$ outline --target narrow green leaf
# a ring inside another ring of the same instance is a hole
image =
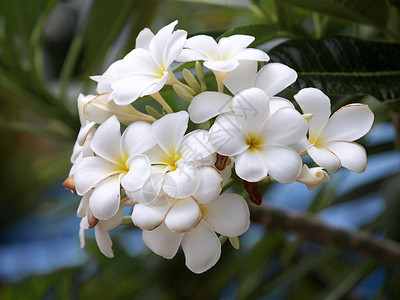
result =
[[[346,37],[331,37],[319,40],[292,40],[279,45],[268,52],[272,62],[281,62],[296,70],[299,76],[297,81],[291,87],[296,90],[307,87],[316,87],[329,94],[338,94],[342,95],[355,94],[369,94],[381,101],[400,98],[400,85],[395,83],[400,81],[400,44],[395,44],[365,41],[358,39]]]
[[[387,24],[389,12],[389,8],[386,1],[368,0],[279,0],[279,2],[294,5],[303,8],[323,13],[340,18],[355,22],[359,22],[368,24],[372,24],[381,28],[384,28]]]

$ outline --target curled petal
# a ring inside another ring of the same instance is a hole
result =
[[[221,252],[221,245],[219,240],[215,233],[205,221],[201,220],[195,228],[189,232],[185,233],[182,242],[182,248],[184,252],[185,256],[185,263],[188,268],[193,272],[198,274],[206,271],[216,264],[219,259]]]
[[[151,164],[147,156],[143,155],[135,155],[128,159],[129,170],[127,174],[121,179],[121,184],[124,189],[128,191],[133,191],[137,190],[142,187],[150,175],[151,169]]]
[[[312,146],[307,151],[307,152],[314,161],[316,163],[320,166],[326,169],[328,172],[333,173],[337,172],[341,166],[341,162],[337,156],[333,153],[327,149],[323,148],[319,148]]]
[[[180,199],[183,198],[188,197],[194,194],[198,188],[200,184],[200,176],[199,172],[195,166],[191,163],[183,161],[177,161],[178,166],[177,169],[166,174],[163,183],[163,191],[171,197]]]
[[[302,168],[302,170],[299,176],[296,180],[297,181],[305,184],[309,190],[313,190],[319,186],[322,182],[327,182],[331,181],[327,173],[320,167],[308,168],[308,166],[304,164]]]
[[[165,219],[165,224],[172,232],[180,233],[189,231],[197,225],[202,216],[201,211],[199,205],[191,196],[187,198],[175,200]]]
[[[193,195],[193,197],[198,203],[203,204],[212,201],[217,198],[220,193],[222,189],[222,177],[214,167],[205,166],[198,168],[201,178],[199,187]]]
[[[223,235],[230,237],[236,237],[246,232],[250,224],[250,214],[248,206],[244,198],[236,194],[223,194],[213,201],[204,205],[203,212],[203,218],[214,231]]]
[[[92,194],[89,201],[89,205],[90,209],[95,217],[100,220],[105,220],[110,218],[114,216],[117,212],[119,208],[120,196],[120,182],[119,175],[114,175],[104,180],[97,185]]]
[[[333,153],[338,157],[340,161],[342,166],[354,172],[360,173],[364,172],[367,166],[367,155],[365,149],[360,145],[356,143],[350,142],[339,141],[337,142],[331,142],[326,145],[327,149]]]
[[[95,228],[95,236],[97,244],[100,250],[106,257],[110,258],[114,257],[114,254],[112,248],[112,241],[109,234],[105,228],[100,224],[97,224]]]
[[[174,257],[181,243],[184,233],[179,234],[171,231],[166,227],[164,223],[162,224],[152,231],[146,230],[143,231],[142,236],[144,243],[155,253],[165,258],[170,259]]]

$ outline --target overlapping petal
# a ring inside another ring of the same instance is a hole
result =
[[[121,184],[124,189],[128,191],[133,191],[137,190],[142,187],[149,177],[151,173],[151,163],[148,158],[144,155],[134,155],[129,158],[127,162],[129,166],[129,171],[122,177]]]
[[[120,182],[119,175],[114,175],[98,183],[90,198],[89,202],[89,206],[94,216],[98,219],[102,219],[106,220],[114,216],[117,212],[119,208],[120,196]]]
[[[164,178],[163,185],[163,189],[165,193],[174,198],[183,198],[188,197],[194,194],[198,188],[200,184],[200,174],[197,168],[194,164],[184,161],[178,161],[177,164],[178,165],[176,170],[167,173]]]
[[[308,149],[307,152],[314,161],[315,162],[320,166],[326,169],[330,173],[338,171],[341,165],[341,163],[338,157],[333,153],[327,149],[322,148],[318,148],[313,146]]]
[[[223,81],[224,84],[229,90],[233,95],[241,91],[252,87],[254,79],[257,73],[257,68],[258,64],[257,61],[251,60],[245,60],[240,62],[239,66],[235,69],[227,74]]]
[[[144,230],[153,230],[163,222],[172,202],[167,199],[169,198],[165,195],[161,195],[155,202],[150,205],[142,204],[140,203],[135,205],[132,213],[131,218],[134,224]]]
[[[191,102],[188,108],[188,112],[191,120],[195,123],[201,123],[206,121],[222,113],[232,111],[231,105],[232,97],[229,95],[212,91],[207,91],[199,94],[194,97]]]
[[[264,155],[257,150],[249,151],[251,150],[246,150],[236,156],[235,167],[236,174],[241,178],[247,181],[252,182],[257,182],[261,180],[267,176],[269,171],[265,160]]]
[[[336,142],[331,142],[326,144],[326,148],[333,153],[338,157],[340,161],[342,166],[354,172],[360,173],[365,171],[367,164],[367,155],[365,149],[361,145],[351,142],[340,141]]]
[[[186,161],[195,162],[202,162],[206,158],[215,152],[215,150],[210,141],[210,136],[208,131],[204,130],[195,130],[184,136],[179,145],[176,151],[180,156],[180,157]]]
[[[152,133],[151,125],[145,122],[138,121],[133,123],[127,127],[122,135],[121,144],[121,154],[127,157],[137,154],[141,154],[155,145],[156,143]]]
[[[193,197],[198,203],[203,204],[212,201],[217,198],[221,191],[222,187],[222,178],[216,169],[213,167],[206,166],[198,168],[200,175],[200,184],[197,190],[193,195]]]
[[[173,204],[168,213],[164,221],[166,226],[172,231],[178,233],[186,232],[190,230],[195,227],[200,220],[202,215],[200,208],[197,202],[191,197],[189,197],[182,199],[176,199]]]

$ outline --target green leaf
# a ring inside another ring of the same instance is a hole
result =
[[[218,39],[229,36],[239,34],[255,36],[255,41],[248,47],[253,47],[260,44],[279,36],[287,36],[291,34],[285,33],[279,30],[278,24],[252,24],[250,25],[244,25],[235,27],[223,33]]]
[[[371,24],[381,28],[384,28],[387,24],[389,12],[389,8],[386,1],[368,0],[279,0],[280,3],[291,4],[306,9],[323,13],[350,21]]]
[[[272,49],[269,53],[272,62],[281,62],[296,70],[299,76],[296,82],[291,86],[297,90],[307,87],[316,87],[328,94],[346,95],[351,94],[369,94],[381,101],[400,98],[400,85],[395,83],[400,81],[400,58],[399,54],[400,44],[395,44],[365,41],[358,39],[346,37],[331,37],[319,40],[293,40],[283,43]]]

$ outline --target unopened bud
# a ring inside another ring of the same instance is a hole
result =
[[[244,187],[247,192],[249,195],[250,199],[253,203],[257,205],[261,205],[262,201],[262,198],[260,189],[257,183],[255,182],[242,181],[244,182]]]
[[[163,115],[159,113],[156,109],[155,110],[152,106],[146,105],[145,109],[147,113],[156,119],[160,119]]]
[[[95,227],[99,221],[93,214],[90,210],[89,208],[87,215],[88,225],[89,223],[89,229]]]
[[[239,250],[240,246],[240,242],[238,237],[229,237],[229,240],[232,246],[237,250]]]
[[[199,80],[201,88],[201,92],[203,92],[207,90],[207,87],[205,82],[204,75],[201,64],[199,61],[196,61],[195,65],[195,69],[196,69],[197,76]]]
[[[190,93],[184,88],[180,85],[176,84],[173,84],[173,88],[177,95],[179,96],[186,101],[189,102],[193,99],[193,95]]]
[[[220,234],[219,238],[221,245],[223,245],[227,239],[227,236],[221,235]]]
[[[75,194],[77,195],[77,193],[74,180],[74,175],[70,175],[63,183],[64,184],[62,184],[65,189],[70,190]]]
[[[201,92],[201,88],[200,85],[193,74],[187,69],[185,69],[187,68],[183,69],[183,76],[188,85],[194,90],[197,94]]]
[[[313,114],[311,113],[305,113],[307,114],[303,114],[302,117],[308,122],[313,118]]]

